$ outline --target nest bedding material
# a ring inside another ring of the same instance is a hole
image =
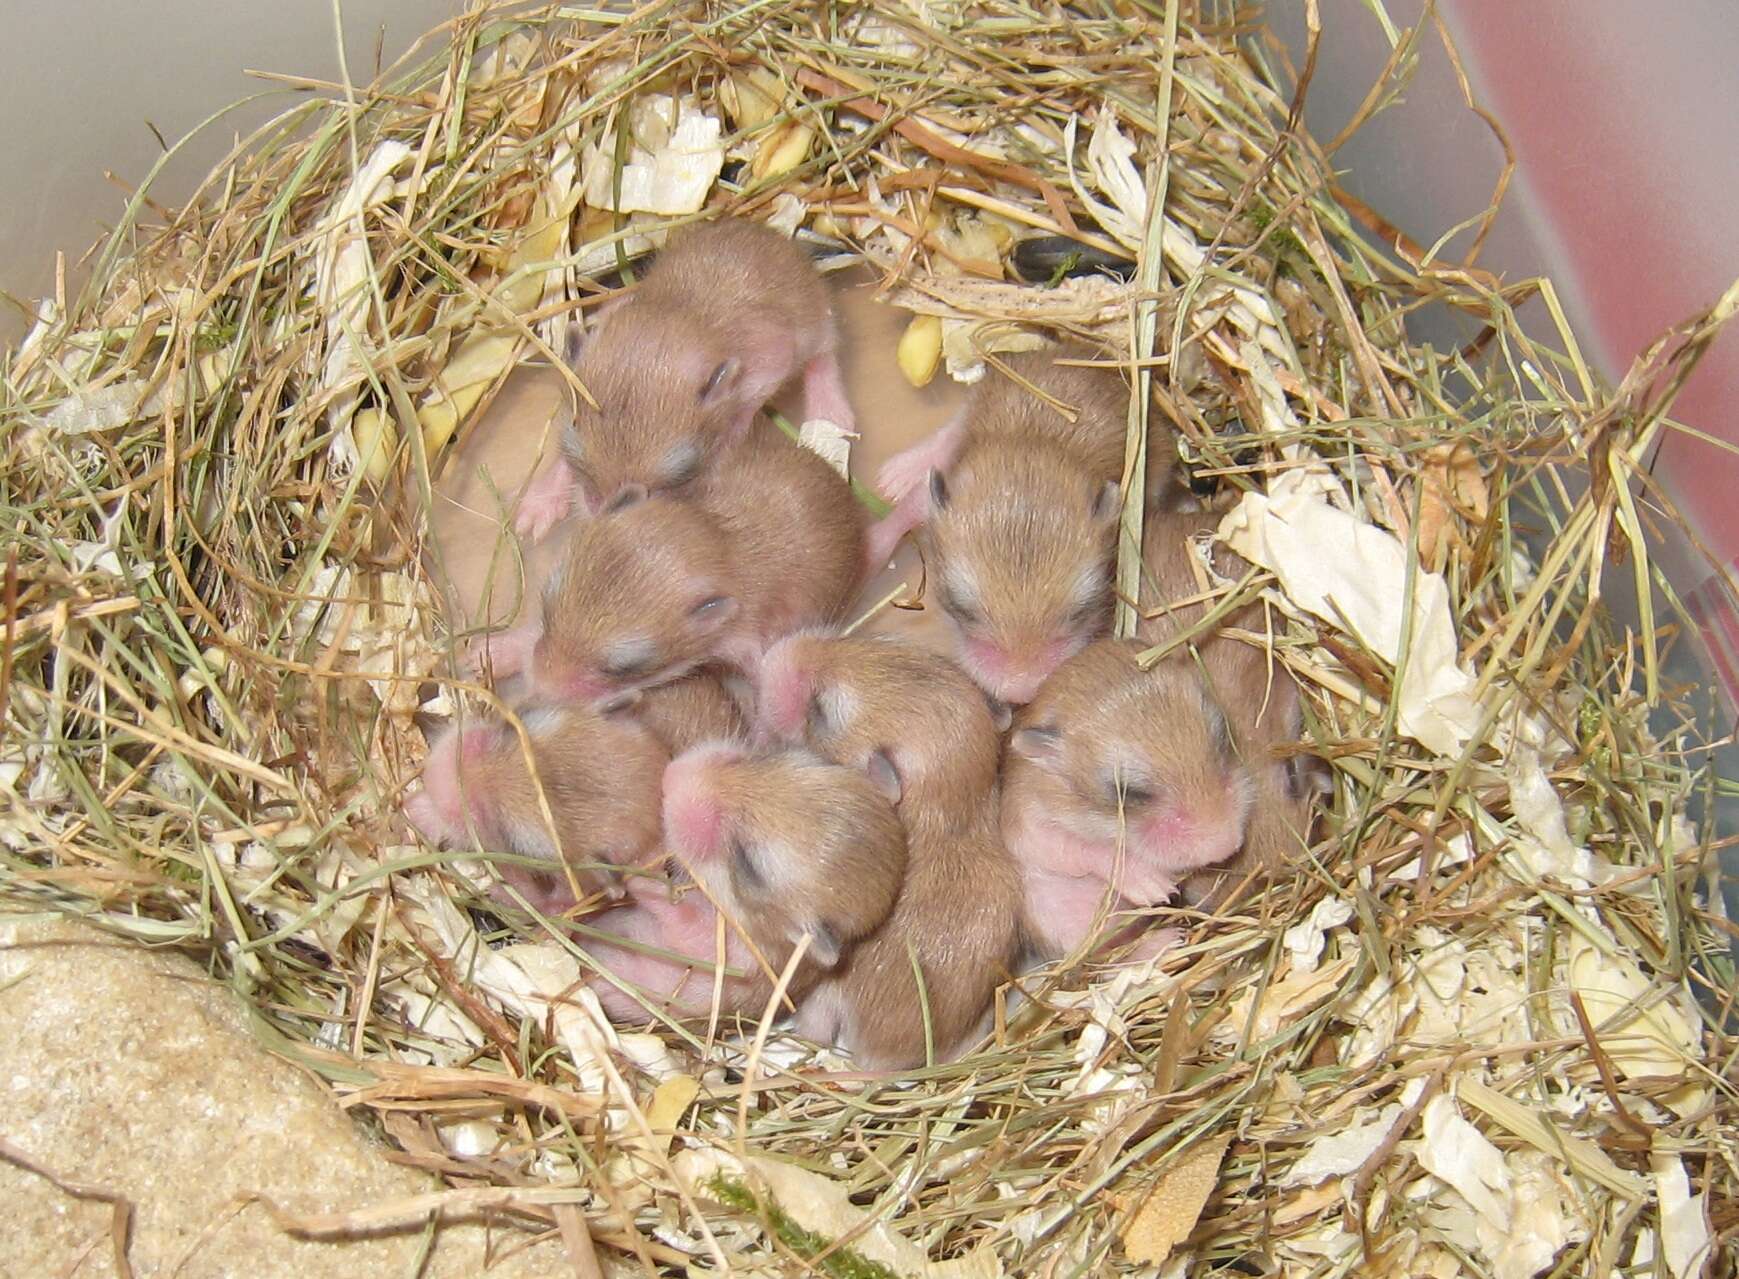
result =
[[[563,1230],[579,1271],[888,1274],[1676,1275],[1733,1265],[1735,1159],[1729,931],[1697,884],[1715,861],[1685,807],[1716,786],[1660,658],[1677,637],[1673,597],[1649,558],[1649,525],[1672,515],[1639,467],[1685,374],[1739,302],[1734,292],[1648,355],[1615,392],[1595,384],[1544,280],[1511,284],[1413,245],[1340,191],[1296,111],[1257,27],[1232,6],[768,3],[472,12],[368,86],[320,86],[234,150],[185,209],[150,229],[141,191],[79,296],[54,299],[5,367],[6,626],[0,892],[11,910],[60,909],[200,954],[253,1005],[275,1048],[319,1071],[392,1142],[448,1171],[455,1199]],[[1332,761],[1337,793],[1308,858],[1209,917],[1177,911],[1187,941],[1156,963],[1036,976],[982,1053],[892,1081],[843,1072],[765,1026],[609,1028],[583,988],[586,937],[530,915],[485,916],[476,866],[404,842],[396,802],[424,750],[416,718],[491,700],[450,674],[453,643],[420,556],[430,483],[514,363],[560,351],[567,326],[674,223],[717,214],[761,217],[874,265],[956,378],[1043,332],[1092,336],[1121,349],[1182,433],[1189,470],[1230,490],[1224,535],[1261,571],[1204,589],[1268,603],[1264,644],[1306,688],[1310,741]],[[1067,236],[1134,269],[1014,281],[1010,256],[1030,235]],[[1440,352],[1407,341],[1407,314],[1431,303],[1470,318],[1468,344]],[[1619,636],[1601,608],[1615,572],[1635,582],[1643,625]],[[1560,326],[1561,352],[1524,333],[1514,309],[1537,291]],[[422,1205],[360,1205],[350,1225],[422,1220]]]

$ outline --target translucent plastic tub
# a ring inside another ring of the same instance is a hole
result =
[[[1458,53],[1467,88],[1491,122],[1470,107],[1441,33],[1420,0],[1322,4],[1321,34],[1303,116],[1311,132],[1328,148],[1368,102],[1387,103],[1330,155],[1348,188],[1451,267],[1466,260],[1484,229],[1482,217],[1505,173],[1505,139],[1515,163],[1502,206],[1484,236],[1476,262],[1512,281],[1543,274],[1552,278],[1589,364],[1613,387],[1660,334],[1709,306],[1739,275],[1739,242],[1732,235],[1730,211],[1739,195],[1739,154],[1730,141],[1739,94],[1739,28],[1723,0],[1681,0],[1642,11],[1625,0],[1532,0],[1525,5],[1443,0],[1436,7]],[[1688,528],[1662,518],[1657,555],[1696,624],[1695,640],[1674,650],[1671,670],[1680,679],[1705,685],[1710,739],[1730,736],[1739,699],[1739,620],[1733,588],[1739,538],[1739,329],[1718,337],[1675,403],[1672,416],[1712,439],[1669,434],[1653,461],[1654,501],[1675,507]],[[1270,23],[1296,68],[1304,66],[1308,32],[1303,4],[1271,3]],[[1417,332],[1438,343],[1469,341],[1477,328],[1464,317],[1422,314]],[[1711,815],[1722,838],[1739,834],[1739,797],[1725,796]],[[1739,910],[1739,854],[1725,858],[1728,906]],[[1721,776],[1739,777],[1739,747],[1719,750]],[[1549,332],[1546,307],[1535,299],[1524,310]],[[1609,602],[1622,620],[1631,602],[1621,593]]]

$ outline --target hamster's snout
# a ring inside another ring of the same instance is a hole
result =
[[[1146,846],[1163,853],[1164,860],[1179,868],[1205,867],[1230,859],[1243,844],[1249,801],[1247,785],[1240,778],[1231,780],[1224,792],[1166,806],[1141,823],[1138,834]]]
[[[703,860],[720,852],[722,829],[722,807],[719,801],[716,767],[744,758],[743,748],[730,743],[717,742],[698,745],[670,762],[664,770],[662,811],[665,838],[672,851],[680,858]]]
[[[671,774],[677,765],[667,767],[663,805],[663,823],[667,844],[677,856],[686,860],[703,860],[717,851],[719,840],[719,808],[703,778],[696,778],[690,773]]]
[[[965,663],[983,688],[995,699],[1016,706],[1030,702],[1048,677],[1071,653],[1074,646],[1066,641],[1052,641],[1024,650],[1011,649],[987,640],[966,639],[962,647]]]
[[[789,641],[781,641],[766,651],[760,662],[756,680],[757,734],[763,740],[795,742],[803,736],[811,693],[810,684],[796,664]]]
[[[457,751],[456,760],[465,764],[475,765],[500,746],[503,740],[503,731],[494,725],[484,724],[473,724],[456,731]],[[458,763],[448,759],[448,768],[456,772]]]
[[[1224,819],[1203,821],[1198,817],[1193,821],[1186,820],[1186,835],[1180,850],[1180,860],[1190,866],[1210,866],[1229,859],[1236,853],[1243,841],[1243,822]]]
[[[438,846],[444,833],[444,826],[437,803],[425,784],[406,798],[404,812],[411,826],[429,843]]]
[[[566,661],[552,654],[543,640],[534,653],[531,671],[532,692],[538,697],[585,703],[595,703],[620,690],[602,677],[574,663]]]

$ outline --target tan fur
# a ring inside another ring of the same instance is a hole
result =
[[[659,684],[715,660],[732,661],[743,644],[754,649],[799,626],[836,620],[850,603],[861,571],[863,520],[846,483],[813,453],[797,446],[767,426],[724,458],[716,472],[684,498],[658,495],[578,524],[544,593],[543,660],[558,669],[578,670],[614,688]],[[629,641],[650,645],[645,671],[618,678],[603,670],[612,650]],[[728,597],[733,609],[723,625],[703,624],[693,615],[697,605],[711,597]]]
[[[1149,671],[1141,671],[1135,659],[1145,646],[1131,641],[1101,640],[1062,666],[1016,718],[1015,729],[1043,726],[1061,734],[1061,767],[1054,771],[1041,770],[1012,752],[1006,765],[1005,788],[1038,800],[1049,810],[1069,812],[1082,828],[1113,839],[1122,820],[1111,778],[1124,759],[1193,800],[1209,799],[1225,789],[1228,767],[1236,764],[1216,741],[1212,725],[1219,713],[1196,673],[1184,662],[1162,661]]]
[[[833,348],[834,334],[827,289],[802,248],[758,223],[726,219],[676,232],[630,297],[611,309],[580,351],[575,370],[599,406],[579,405],[563,449],[591,502],[607,498],[625,484],[639,483],[650,492],[670,486],[660,469],[675,448],[693,446],[703,474],[720,449],[735,442],[747,419],[812,356]],[[708,378],[725,360],[740,360],[744,382],[706,400],[702,394]]]
[[[1095,643],[1060,667],[1015,719],[1004,780],[1001,822],[1004,840],[1023,871],[1026,934],[1036,955],[1053,959],[1072,954],[1105,926],[1107,915],[1168,901],[1186,875],[1232,858],[1245,840],[1252,782],[1232,752],[1227,723],[1191,665],[1166,660],[1143,672],[1139,665],[1140,643],[1106,640]]]
[[[1118,502],[1105,492],[1123,477],[1129,390],[1118,371],[1056,364],[1059,358],[1092,358],[1096,353],[1082,346],[1065,346],[1011,357],[1012,373],[1072,409],[1073,422],[1012,377],[988,374],[966,408],[960,451],[943,471],[946,502],[930,505],[920,538],[936,602],[957,621],[965,638],[988,642],[1016,659],[1019,667],[1048,670],[1109,627]],[[1148,497],[1154,507],[1175,494],[1175,447],[1170,429],[1156,415],[1150,430]],[[978,661],[967,647],[967,662],[979,679]]]
[[[724,739],[741,739],[747,735],[747,727],[741,709],[718,677],[708,672],[698,673],[645,691],[633,709],[634,717],[651,731],[673,756],[703,742]]]
[[[990,372],[976,389],[968,412],[968,447],[993,441],[1055,445],[1072,459],[1093,482],[1119,480],[1123,470],[1130,390],[1120,371],[1059,364],[1059,360],[1104,358],[1105,353],[1081,344],[1067,344],[1002,358],[1014,376]],[[1155,436],[1156,461],[1167,460],[1170,439],[1163,426],[1149,425]],[[1073,410],[1073,422],[1022,384],[1022,380]]]
[[[908,826],[921,818],[945,830],[953,823],[970,823],[996,793],[1001,739],[984,695],[953,662],[904,641],[884,637],[806,634],[787,637],[763,659],[760,724],[767,725],[774,691],[767,684],[781,680],[787,699],[797,689],[807,707],[803,723],[782,725],[782,739],[802,742],[834,761],[861,770],[874,752],[885,752],[896,767],[901,786],[900,813]]]
[[[674,838],[671,846],[693,877],[707,886],[722,911],[742,925],[776,971],[786,965],[797,941],[807,932],[819,940],[811,953],[824,956],[827,942],[849,957],[852,947],[879,929],[894,906],[906,868],[906,839],[892,807],[861,772],[835,765],[807,751],[792,750],[759,757],[732,752],[706,761],[697,784],[702,795],[720,812],[721,846],[698,856]],[[799,997],[824,976],[825,962],[810,961],[800,967],[791,992]],[[743,994],[751,1007],[772,992],[764,973],[756,973]],[[746,874],[738,849],[754,859],[756,875]]]
[[[1237,754],[1244,762],[1254,784],[1254,798],[1243,849],[1227,863],[1192,876],[1181,887],[1191,903],[1211,907],[1248,877],[1271,877],[1298,861],[1309,842],[1313,816],[1309,793],[1301,791],[1277,751],[1296,743],[1302,730],[1299,694],[1295,681],[1283,667],[1249,644],[1217,634],[1220,629],[1233,628],[1261,633],[1267,624],[1261,605],[1252,603],[1227,616],[1216,628],[1193,640],[1204,680],[1226,714]],[[1201,594],[1190,544],[1219,526],[1219,512],[1149,514],[1144,527],[1143,615],[1138,634],[1148,643],[1158,643],[1199,624],[1211,607],[1210,601],[1174,606],[1172,602]],[[1248,563],[1220,542],[1211,542],[1212,568],[1218,576],[1235,580],[1248,571]]]
[[[913,968],[914,955],[922,974],[936,1060],[957,1057],[981,1031],[997,987],[1009,977],[1016,959],[1021,892],[1018,870],[1000,840],[997,822],[997,779],[1000,738],[983,695],[957,666],[929,652],[889,639],[798,636],[777,645],[763,664],[762,706],[769,699],[768,681],[784,681],[787,700],[808,692],[811,706],[801,734],[809,746],[832,760],[861,770],[879,752],[892,761],[902,787],[897,811],[906,830],[908,851],[906,879],[891,917],[818,986],[799,1023],[816,1038],[835,1038],[869,1069],[894,1069],[923,1064],[926,1052],[923,1005]]]
[[[1189,544],[1199,542],[1218,528],[1224,513],[1217,511],[1151,512],[1144,516],[1140,636],[1156,643],[1198,623],[1212,606],[1212,600],[1180,605],[1176,602],[1199,595],[1203,590],[1191,561],[1195,555]],[[1250,569],[1249,563],[1217,539],[1208,542],[1213,573],[1235,582]],[[1252,603],[1220,624],[1246,629],[1259,629],[1263,622],[1261,605]]]
[[[1096,477],[1069,452],[1048,439],[1026,440],[1017,449],[1000,440],[967,450],[947,473],[948,505],[932,513],[920,539],[932,583],[929,595],[964,628],[1012,652],[1026,654],[1071,633],[1090,638],[1107,629],[1111,607],[1111,567],[1116,535],[1115,514],[1094,515],[1106,480]],[[962,597],[951,589],[957,573],[977,593]]]
[[[927,1000],[934,1060],[945,1063],[959,1056],[983,1033],[997,988],[1010,979],[1016,963],[1022,891],[1017,870],[1002,843],[996,820],[987,806],[975,819],[944,831],[920,822],[908,831],[909,872],[890,919],[850,955],[839,973],[829,975],[813,995],[817,1001],[837,1000],[836,1040],[866,1069],[900,1069],[923,1065],[926,1059],[924,1004]],[[922,1001],[913,967],[914,956],[924,984]],[[816,1028],[805,1022],[804,1031],[820,1038]]]
[[[598,891],[613,879],[601,866],[647,863],[657,855],[660,841],[659,780],[669,755],[652,734],[637,724],[576,705],[520,708],[538,777],[535,781],[520,738],[510,725],[492,720],[466,727],[460,738],[448,737],[432,752],[422,800],[448,844],[540,858],[553,864],[549,872],[503,863],[499,869],[504,878],[549,903],[568,896],[568,879],[554,862],[564,861],[573,868],[583,891]],[[539,807],[539,780],[553,821],[553,834]],[[468,739],[479,743],[471,753],[465,749]]]
[[[855,596],[861,580],[865,516],[848,483],[814,452],[796,444],[771,424],[763,424],[721,464],[696,501],[715,514],[728,539],[742,586],[738,594],[759,603],[764,639],[770,640],[804,626],[839,621]]]

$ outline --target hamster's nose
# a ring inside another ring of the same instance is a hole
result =
[[[404,812],[407,820],[411,826],[424,840],[432,845],[438,845],[440,824],[437,806],[425,785],[406,798]]]
[[[1169,847],[1168,855],[1175,865],[1184,868],[1212,866],[1230,860],[1243,844],[1245,832],[1241,813],[1225,811],[1214,803],[1199,803],[1187,808],[1179,808],[1166,820],[1156,824],[1156,828],[1142,832],[1157,843]]]
[[[991,691],[998,700],[1011,706],[1020,706],[1032,701],[1048,672],[1030,668],[1006,672]]]
[[[625,691],[580,667],[546,659],[534,667],[532,678],[533,691],[540,696],[566,702],[575,702],[591,705],[607,699],[618,699]]]
[[[664,836],[669,850],[682,859],[704,859],[715,852],[720,833],[720,810],[708,778],[711,761],[704,750],[690,750],[672,761],[664,770],[662,813]]]

